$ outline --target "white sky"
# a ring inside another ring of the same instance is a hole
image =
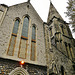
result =
[[[47,20],[49,9],[50,4],[50,0],[31,0],[31,3],[37,12],[40,16],[45,23]],[[69,20],[66,16],[65,18],[66,14],[63,13],[67,11],[66,6],[68,5],[67,2],[69,0],[51,0],[53,4],[59,13],[66,22],[69,22]],[[5,4],[9,6],[10,6],[21,3],[28,1],[26,0],[0,0],[0,4]],[[75,34],[73,34],[73,35],[75,39]]]

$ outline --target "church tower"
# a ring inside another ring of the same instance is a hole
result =
[[[56,9],[52,3],[50,3],[50,7],[48,16],[47,23],[44,23],[44,27],[45,33],[44,31],[45,37],[46,52],[47,62],[47,68],[48,66],[47,71],[50,75],[54,75],[52,74],[57,75],[74,75],[74,67],[75,63],[74,65],[75,60],[74,62],[75,56],[75,51],[74,51],[75,49],[73,40],[74,40],[71,34],[71,32],[69,28],[68,23],[65,22]]]
[[[69,28],[68,23],[65,22],[57,11],[53,4],[51,3],[50,2],[50,7],[48,16],[47,23],[43,22],[43,21],[38,14],[30,2],[30,0],[29,0],[26,2],[22,3],[11,6],[9,6],[9,7],[3,4],[0,5],[0,75],[75,75],[75,58],[75,54],[74,40],[72,36]]]

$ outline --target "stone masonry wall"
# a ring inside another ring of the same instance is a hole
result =
[[[20,63],[17,61],[16,61],[5,59],[0,58],[0,75],[9,75],[9,73],[13,70],[18,67],[20,67]],[[24,68],[28,71],[29,75],[35,75],[33,74],[38,75],[46,75],[47,72],[46,71],[47,68],[45,66],[41,66],[29,64],[25,63],[25,65],[23,65],[23,69]]]
[[[46,65],[45,48],[44,36],[43,29],[43,22],[35,10],[30,3],[21,3],[23,4],[19,4],[12,6],[9,7],[4,20],[1,26],[0,27],[0,57],[11,59],[15,60],[19,60],[20,62],[21,58],[18,58],[19,47],[20,41],[22,30],[23,22],[23,18],[26,14],[29,15],[29,20],[30,18],[29,23],[29,29],[28,40],[29,38],[28,43],[27,54],[26,58],[27,57],[25,60],[26,62],[33,63],[41,65]],[[7,53],[9,45],[9,43],[10,41],[13,28],[15,19],[17,17],[21,18],[20,19],[20,23],[18,32],[17,36],[16,43],[14,51],[14,55],[12,56],[8,56]],[[32,24],[35,24],[37,29],[37,33],[36,38],[37,36],[36,41],[36,51],[35,56],[36,54],[36,59],[35,61],[31,61],[30,59],[31,47],[31,34],[32,30],[31,32],[32,28]]]
[[[53,46],[52,45],[53,53],[53,60],[52,64],[55,64],[56,66],[57,74],[60,75],[61,75],[61,66],[63,66],[64,67],[65,75],[74,75],[75,73],[73,68],[73,64],[71,60],[67,57],[60,51]],[[49,64],[50,66],[51,68],[51,64]],[[50,61],[49,60],[49,62],[50,62]]]

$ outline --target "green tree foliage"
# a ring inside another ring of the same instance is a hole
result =
[[[75,0],[68,0],[67,4],[68,2],[67,11],[66,13],[68,17],[69,15],[70,21],[71,26],[72,24],[73,32],[75,32]]]

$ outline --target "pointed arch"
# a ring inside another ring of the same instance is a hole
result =
[[[22,34],[21,35],[26,38],[27,36],[28,38],[28,32],[29,22],[29,18],[26,16],[24,19],[23,23]]]
[[[34,26],[32,26],[32,41],[36,41],[36,27]]]
[[[14,49],[16,41],[18,31],[20,20],[19,18],[15,18],[13,29],[10,41],[9,47],[7,53],[8,55],[12,56],[14,53]]]
[[[30,18],[31,17],[27,14],[26,14],[22,16],[23,19],[23,21],[26,16],[29,20]]]
[[[10,75],[29,75],[29,74],[24,68],[18,67],[16,68],[12,71],[8,74]]]
[[[36,25],[34,23],[32,26],[32,31],[31,44],[31,60],[34,61],[35,60],[36,48]]]
[[[18,54],[19,58],[21,58],[26,59],[27,49],[28,37],[29,24],[29,16],[27,15],[23,17],[23,24],[21,36],[20,45],[19,52],[19,56]]]

